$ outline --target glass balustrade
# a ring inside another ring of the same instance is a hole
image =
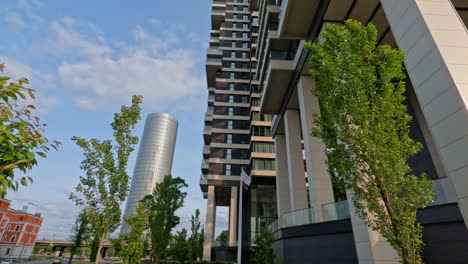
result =
[[[338,202],[332,203],[322,205],[322,214],[323,220],[324,222],[328,221],[332,221],[336,220],[345,219],[350,217],[349,209],[347,200],[346,200]]]
[[[322,215],[323,219],[319,221],[316,216],[313,208],[308,208],[301,210],[286,213],[281,217],[280,221],[277,220],[270,223],[267,227],[272,233],[282,228],[298,226],[317,223],[346,219],[350,218],[349,208],[347,200],[338,202],[322,205]]]

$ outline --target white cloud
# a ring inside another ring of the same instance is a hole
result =
[[[12,207],[16,209],[22,209],[23,206],[28,206],[28,213],[36,213],[36,207],[27,203],[32,202],[38,206],[38,212],[40,212],[44,221],[39,234],[38,238],[42,239],[43,237],[51,239],[69,239],[71,229],[79,210],[69,199],[58,199],[51,201],[39,198],[31,199],[31,196],[26,193],[13,193],[7,197],[13,201]]]
[[[26,24],[22,18],[21,19],[20,15],[14,12],[9,12],[11,13],[7,13],[4,17],[6,23],[14,27],[19,29],[24,28]]]
[[[68,17],[58,21],[51,22],[51,30],[53,37],[52,39],[46,40],[44,44],[48,52],[55,56],[72,55],[77,55],[87,57],[103,56],[111,52],[110,48],[100,43],[94,42],[85,38],[82,34],[74,29],[76,22],[74,19]]]
[[[46,42],[49,50],[57,56],[68,55],[75,55],[73,62],[63,62],[58,68],[57,73],[63,87],[75,89],[76,93],[74,100],[77,105],[83,109],[93,109],[127,101],[130,96],[134,94],[143,95],[145,104],[160,109],[168,107],[180,109],[184,108],[201,110],[203,105],[201,101],[206,90],[204,78],[195,72],[196,60],[192,53],[172,48],[172,44],[178,41],[177,35],[165,35],[164,38],[158,37],[138,25],[132,33],[136,44],[124,44],[117,47],[106,45],[106,40],[88,36],[76,31],[76,21],[69,19],[53,22],[51,27],[53,38]]]
[[[36,25],[44,23],[44,19],[38,15],[37,14],[37,10],[43,6],[42,2],[38,0],[18,0],[18,8],[23,11],[23,12],[27,18],[31,20],[31,25]]]
[[[19,79],[24,77],[29,80],[29,87],[36,90],[36,100],[31,99],[29,98],[26,100],[28,104],[34,104],[38,109],[39,114],[45,114],[49,112],[53,107],[59,104],[59,100],[55,97],[50,95],[48,90],[54,82],[54,79],[52,75],[34,69],[28,65],[21,62],[10,57],[0,56],[0,62],[5,62],[6,67],[4,73],[1,75],[10,77],[13,82]]]

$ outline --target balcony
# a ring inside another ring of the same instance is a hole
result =
[[[225,17],[225,10],[213,9],[212,12],[211,17],[212,29],[218,29],[223,21],[224,21]]]
[[[206,70],[208,86],[214,86],[214,85],[216,81],[216,75],[217,71],[221,69],[222,64],[222,60],[221,59],[207,58],[206,63]]]
[[[213,121],[213,114],[211,113],[207,113],[209,112],[205,113],[205,118],[203,119],[207,122],[209,122]]]
[[[203,150],[203,154],[204,158],[209,158],[210,152],[211,154],[211,149],[210,145],[204,145]],[[206,157],[207,156],[209,157]]]
[[[285,97],[288,86],[294,70],[294,58],[295,52],[287,50],[271,50],[266,69],[266,75],[264,83],[264,87],[261,98],[260,107],[261,113],[268,114],[277,114],[279,113],[283,98]]]
[[[222,57],[223,53],[222,51],[217,48],[211,47],[207,49],[207,57],[210,58],[218,58],[218,59]]]
[[[205,126],[203,131],[203,135],[205,144],[210,144],[212,132],[212,126]]]
[[[203,159],[202,162],[201,166],[202,170],[206,170],[205,169],[207,170],[209,168],[209,164],[208,159]]]
[[[283,0],[281,6],[280,16],[279,21],[279,30],[280,38],[293,39],[306,39],[309,32],[311,26],[315,18],[315,15],[319,6],[320,0]]]

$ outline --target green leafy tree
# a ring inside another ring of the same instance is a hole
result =
[[[270,264],[275,263],[275,256],[272,247],[274,240],[273,234],[266,228],[260,227],[255,234],[253,243],[256,245],[253,249],[253,255],[252,259],[255,264]]]
[[[169,254],[172,258],[173,259],[179,261],[179,263],[184,264],[188,259],[189,261],[189,245],[187,239],[187,231],[186,229],[182,229],[182,230],[176,233],[176,234],[171,241],[170,245]]]
[[[86,210],[84,209],[79,213],[75,222],[75,224],[72,230],[71,241],[73,241],[73,245],[70,250],[70,253],[69,264],[72,262],[73,257],[77,252],[77,251],[82,245],[90,240],[92,236],[92,232],[90,223],[89,222],[86,214]]]
[[[35,90],[23,86],[29,83],[28,79],[24,78],[12,82],[9,77],[4,77],[0,76],[0,197],[4,197],[8,190],[18,191],[19,184],[27,186],[28,181],[32,183],[32,177],[15,177],[16,169],[23,173],[27,173],[32,167],[38,163],[37,157],[40,156],[46,159],[46,153],[52,148],[57,150],[60,144],[58,141],[50,141],[44,135],[46,124],[42,123],[39,117],[33,112],[37,109],[33,104],[25,105],[20,104],[18,100],[35,99]],[[0,64],[0,71],[3,72],[4,64]]]
[[[138,264],[143,256],[145,251],[145,244],[144,231],[148,229],[148,218],[149,214],[145,203],[140,202],[139,206],[136,211],[135,215],[125,217],[124,219],[128,226],[129,226],[130,232],[126,234],[120,234],[119,238],[113,241],[114,247],[117,253],[122,259],[124,264]]]
[[[404,56],[402,52],[387,45],[377,45],[377,31],[374,25],[363,26],[358,22],[349,20],[343,25],[328,25],[323,35],[325,40],[322,44],[314,43],[306,44],[312,55],[310,62],[311,75],[316,78],[317,84],[313,92],[319,99],[321,110],[321,117],[317,117],[317,128],[312,133],[322,138],[327,148],[329,171],[341,179],[353,195],[353,201],[359,216],[367,219],[367,223],[372,229],[380,232],[397,252],[401,263],[412,264],[422,263],[420,254],[422,249],[422,228],[416,217],[417,210],[424,207],[431,201],[432,193],[431,181],[424,175],[414,176],[407,160],[421,150],[422,145],[409,138],[409,124],[411,117],[407,112],[404,93],[405,89],[403,62]]]
[[[183,188],[188,186],[182,178],[173,178],[169,175],[166,175],[162,182],[156,185],[153,191],[153,194],[147,196],[142,200],[148,205],[149,215],[149,223],[151,234],[151,239],[153,258],[155,263],[159,264],[162,258],[165,256],[167,248],[171,239],[171,231],[180,223],[180,218],[175,214],[177,210],[183,206],[187,193],[182,191]]]
[[[218,236],[216,239],[216,241],[220,242],[221,246],[227,246],[229,237],[229,233],[228,230],[223,230]]]
[[[135,146],[138,142],[139,137],[132,135],[132,131],[137,123],[140,119],[142,96],[132,96],[132,103],[131,107],[121,106],[121,112],[114,115],[114,120],[111,125],[114,132],[113,134],[114,140],[104,140],[92,139],[88,140],[74,136],[72,139],[84,152],[85,159],[81,163],[80,168],[86,172],[86,176],[80,176],[80,182],[75,189],[78,194],[73,194],[69,197],[79,206],[85,206],[88,210],[89,220],[92,224],[98,243],[97,253],[101,252],[102,246],[108,234],[116,230],[121,220],[121,205],[128,195],[129,183],[130,178],[127,172],[128,159]],[[95,261],[97,264],[100,258],[100,254],[98,254]]]
[[[196,209],[195,213],[196,214],[191,216],[191,221],[190,219],[191,227],[191,235],[189,239],[188,238],[189,255],[189,259],[192,260],[197,260],[202,258],[203,252],[203,239],[204,241],[203,231],[201,232],[199,231],[203,230],[201,224],[200,218],[200,213],[199,209]]]

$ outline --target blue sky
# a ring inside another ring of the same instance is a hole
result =
[[[45,220],[40,237],[63,239],[68,237],[77,209],[67,198],[77,183],[81,173],[79,166],[82,156],[81,151],[69,140],[73,136],[107,138],[111,136],[110,124],[114,113],[123,104],[129,104],[132,93],[143,95],[142,120],[137,127],[135,133],[141,135],[145,116],[152,112],[167,112],[179,119],[179,130],[173,167],[173,175],[185,178],[189,185],[186,207],[179,212],[182,217],[182,227],[187,226],[189,217],[196,208],[200,208],[204,217],[206,203],[203,199],[198,185],[201,158],[203,121],[207,94],[204,65],[205,56],[209,36],[211,0],[134,0],[3,0],[0,10],[0,62],[6,62],[6,75],[16,78],[25,77],[30,78],[30,87],[37,90],[37,105],[42,119],[48,124],[47,137],[64,143],[59,151],[50,153],[48,158],[42,160],[30,173],[34,180],[34,184],[8,196],[15,208],[20,208],[30,201],[38,204]],[[227,227],[227,209],[218,210],[217,233]],[[136,154],[136,150],[131,158],[128,171],[132,173]]]

